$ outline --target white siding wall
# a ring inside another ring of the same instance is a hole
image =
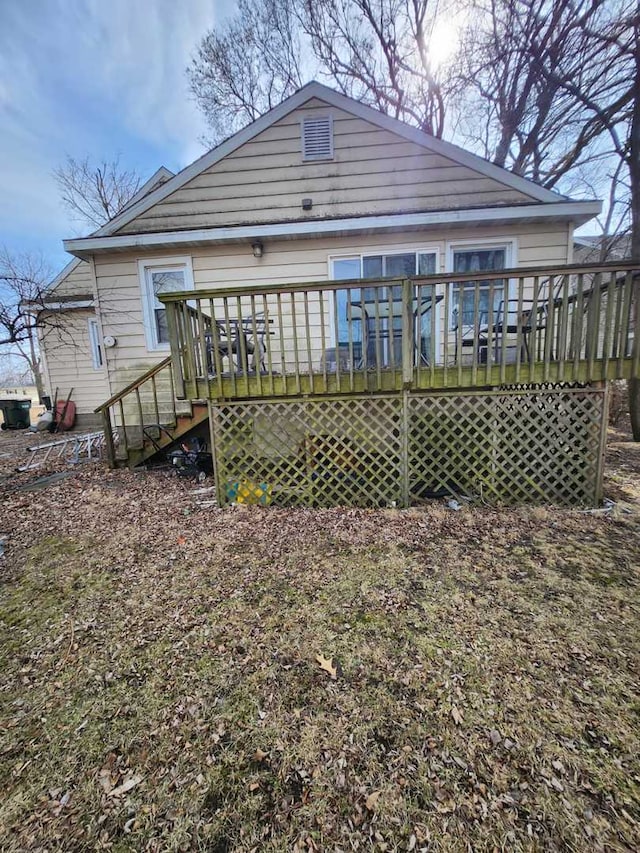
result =
[[[132,233],[251,223],[459,208],[532,202],[532,198],[482,174],[317,99],[312,100],[267,129],[121,229],[118,233]],[[304,116],[332,114],[334,133],[334,156],[333,160],[303,161],[301,147],[301,121]],[[310,212],[302,211],[301,200],[307,197],[314,201]]]
[[[446,271],[448,241],[516,239],[517,265],[521,267],[568,262],[569,225],[538,225],[468,228],[447,232],[433,230],[392,234],[265,242],[265,250],[262,259],[255,259],[248,243],[193,249],[191,255],[196,289],[223,287],[227,285],[279,284],[325,280],[330,277],[329,256],[399,250],[437,249],[439,259],[439,271]],[[103,333],[117,338],[117,346],[106,351],[106,355],[112,394],[123,387],[169,353],[148,351],[144,333],[141,290],[138,269],[138,260],[163,259],[161,254],[130,253],[96,258],[96,273]],[[315,346],[311,358],[320,358]]]

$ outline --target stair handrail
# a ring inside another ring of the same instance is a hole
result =
[[[123,388],[95,409],[93,413],[101,415],[105,440],[108,464],[112,468],[116,466],[115,444],[114,431],[109,412],[113,406],[120,404],[123,421],[123,437],[126,450],[126,432],[124,420],[124,411],[122,405],[122,401],[131,394],[139,391],[140,387],[149,381],[153,381],[158,374],[167,367],[172,371],[172,356],[169,355],[149,369],[135,380]],[[140,399],[138,394],[138,406],[140,410],[141,421],[140,428],[144,432],[144,424],[142,420],[142,411],[140,407]],[[171,373],[171,381],[173,390],[173,373]]]
[[[100,414],[106,409],[113,405],[150,379],[151,377],[159,372],[171,362],[171,356],[168,356],[160,362],[159,362],[135,380],[112,396],[98,407],[94,409],[94,414]]]

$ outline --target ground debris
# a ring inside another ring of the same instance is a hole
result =
[[[439,505],[407,510],[303,510],[251,507],[228,511],[207,504],[212,493],[167,471],[134,473],[84,465],[45,490],[20,492],[8,481],[3,497],[0,620],[0,649],[3,689],[0,710],[0,848],[10,850],[345,850],[578,850],[640,850],[640,752],[637,727],[640,596],[640,453],[614,442],[608,484],[634,512],[590,516],[553,508],[467,509],[454,513]]]

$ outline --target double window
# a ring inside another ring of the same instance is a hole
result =
[[[194,289],[191,258],[171,258],[157,261],[139,261],[139,269],[143,300],[143,309],[147,344],[148,350],[164,350],[169,348],[169,336],[167,323],[166,310],[159,298],[159,294],[190,290]]]

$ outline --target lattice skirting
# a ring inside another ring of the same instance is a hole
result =
[[[221,501],[241,500],[288,506],[406,506],[437,495],[463,495],[488,503],[551,503],[565,505],[595,505],[600,499],[606,401],[605,388],[526,388],[462,394],[403,394],[391,396],[228,403],[212,405],[212,426],[217,484]]]

